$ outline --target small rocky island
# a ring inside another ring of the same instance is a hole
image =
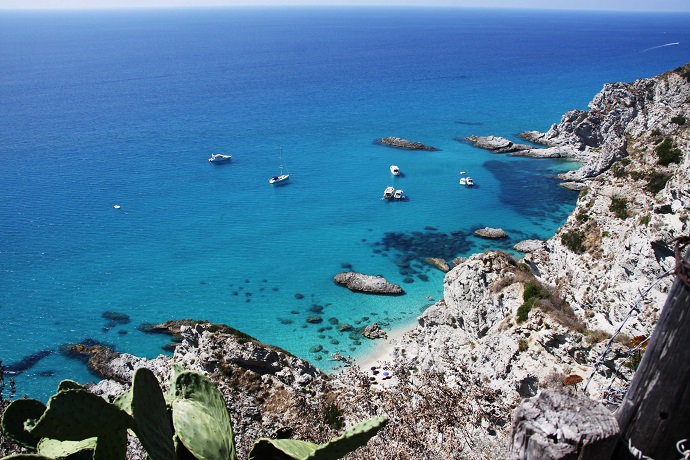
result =
[[[411,141],[397,137],[388,137],[379,139],[379,143],[393,147],[411,150],[423,150],[434,151],[439,149],[434,147],[425,145],[419,142]]]
[[[390,295],[398,295],[405,294],[401,286],[388,282],[384,277],[367,275],[355,272],[343,272],[335,275],[334,280],[337,284],[343,285],[352,291],[371,294]]]

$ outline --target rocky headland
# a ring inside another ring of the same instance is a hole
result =
[[[519,261],[504,252],[491,251],[458,260],[444,277],[444,297],[420,315],[415,326],[395,339],[382,339],[389,347],[373,361],[363,361],[332,375],[325,375],[309,363],[227,327],[194,321],[169,329],[179,341],[173,356],[148,360],[98,349],[80,351],[108,357],[94,361],[94,368],[107,378],[92,387],[97,394],[110,395],[123,391],[136,367],[148,366],[166,386],[172,361],[210,376],[220,387],[230,410],[240,458],[244,458],[251,442],[260,436],[275,436],[278,430],[288,430],[291,437],[320,442],[373,415],[388,415],[392,420],[373,440],[347,458],[505,458],[512,414],[522,399],[537,395],[543,390],[582,391],[582,382],[593,376],[586,395],[599,401],[615,370],[619,378],[629,379],[634,371],[621,364],[634,341],[651,333],[673,278],[656,278],[675,266],[670,241],[689,233],[688,214],[690,207],[690,122],[690,64],[662,75],[629,83],[607,84],[594,98],[587,111],[570,111],[546,133],[531,132],[523,136],[546,147],[513,151],[509,154],[568,157],[581,161],[582,167],[562,177],[583,187],[572,215],[550,240],[520,245],[525,257]],[[636,301],[640,311],[625,323],[602,367],[593,366]],[[491,144],[511,148],[503,141],[494,139]]]

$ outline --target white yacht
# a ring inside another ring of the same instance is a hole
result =
[[[384,191],[384,193],[381,199],[383,200],[387,199],[391,199],[393,196],[395,191],[394,187],[390,186],[388,186]]]
[[[212,154],[208,161],[211,163],[223,163],[228,162],[232,159],[232,155],[226,155],[218,153],[213,153],[215,154]]]
[[[391,173],[395,176],[399,176],[400,175],[400,171],[399,167],[395,165],[391,165],[390,168]]]

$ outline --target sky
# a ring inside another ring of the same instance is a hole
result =
[[[290,6],[305,5],[322,6],[349,5],[370,6],[381,5],[481,7],[508,8],[529,8],[583,10],[608,10],[625,11],[690,12],[690,0],[522,0],[518,1],[512,0],[0,0],[0,9],[43,9],[52,8],[63,9],[86,8],[177,7],[221,6]]]

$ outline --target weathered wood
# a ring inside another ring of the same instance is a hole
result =
[[[508,458],[512,460],[563,460],[568,459],[609,460],[617,442],[619,430],[615,418],[611,412],[602,405],[582,395],[572,395],[549,390],[545,390],[537,396],[523,402],[514,414]]]
[[[613,458],[617,460],[634,458],[630,451],[629,444],[646,456],[657,460],[681,458],[676,448],[676,443],[681,440],[690,438],[690,288],[680,278],[676,277],[649,343],[629,389],[620,407],[615,414],[621,429],[621,438]],[[688,261],[689,251],[683,260]]]

